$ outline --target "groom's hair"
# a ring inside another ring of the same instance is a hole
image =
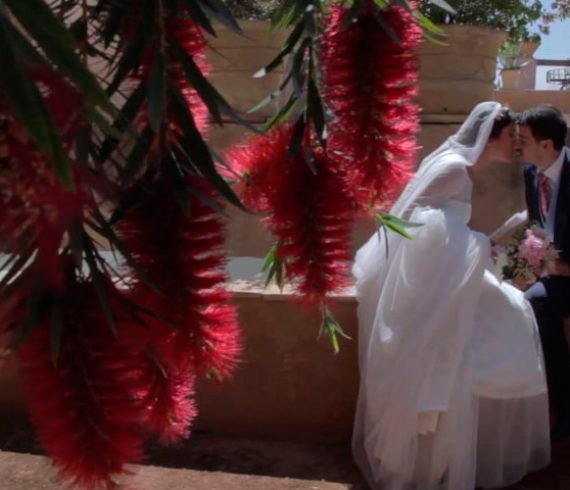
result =
[[[561,150],[565,144],[568,128],[565,118],[561,111],[552,105],[544,104],[529,109],[523,112],[518,124],[528,126],[533,136],[538,141],[552,139],[554,150]]]
[[[500,112],[498,116],[494,120],[490,135],[490,139],[494,139],[499,137],[503,129],[513,123],[516,119],[516,115],[507,107],[502,107]]]

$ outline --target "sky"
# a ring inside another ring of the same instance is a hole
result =
[[[534,55],[534,59],[561,60],[570,59],[570,19],[569,19],[551,24],[550,35],[541,35],[541,44]]]
[[[551,60],[565,60],[570,59],[570,19],[561,21],[552,24],[549,35],[541,34],[541,43],[534,55],[534,59]],[[554,66],[538,66],[536,72],[535,85],[535,89],[540,90],[558,90],[560,86],[556,84],[546,84],[546,71],[557,68],[567,69],[569,67]]]

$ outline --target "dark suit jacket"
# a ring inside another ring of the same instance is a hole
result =
[[[570,264],[570,149],[565,147],[565,157],[560,177],[560,184],[555,211],[554,234],[554,245],[561,253],[561,258]],[[529,220],[537,222],[542,226],[544,225],[539,208],[539,199],[537,179],[538,173],[538,168],[534,165],[529,165],[524,168],[525,194]]]

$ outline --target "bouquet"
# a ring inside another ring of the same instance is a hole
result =
[[[543,229],[536,225],[531,225],[516,233],[506,247],[505,252],[505,263],[502,268],[502,273],[503,279],[511,281],[514,285],[520,289],[525,290],[538,279],[545,274],[549,267],[555,263],[559,257],[559,251],[555,249],[553,245],[550,241],[547,234]]]

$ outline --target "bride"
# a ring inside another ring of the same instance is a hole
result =
[[[384,490],[471,490],[475,487],[494,488],[510,485],[530,471],[545,467],[550,459],[549,419],[542,353],[532,309],[518,289],[497,280],[490,271],[490,245],[488,237],[467,227],[471,212],[472,174],[495,161],[510,161],[513,147],[514,120],[510,112],[494,101],[477,105],[457,133],[423,161],[416,174],[390,212],[394,215],[423,225],[412,230],[413,241],[392,233],[377,233],[357,252],[354,269],[358,302],[360,389],[353,439],[353,454],[372,488]]]

